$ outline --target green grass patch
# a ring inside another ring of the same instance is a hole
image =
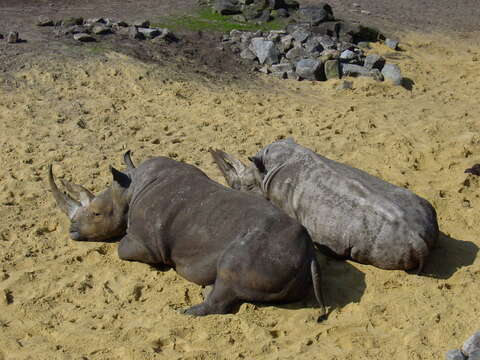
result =
[[[151,25],[157,27],[165,27],[174,30],[184,29],[194,31],[228,32],[234,29],[249,31],[253,31],[260,30],[264,31],[273,30],[278,30],[284,28],[285,24],[285,20],[279,20],[275,19],[267,23],[261,24],[235,22],[231,16],[222,15],[213,11],[213,9],[207,8],[203,8],[191,15],[175,16],[160,18]]]

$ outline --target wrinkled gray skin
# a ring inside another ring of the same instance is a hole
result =
[[[324,316],[325,312],[320,286],[320,273],[314,253],[314,246],[305,228],[262,197],[233,190],[211,180],[199,168],[162,157],[149,159],[135,169],[128,153],[124,156],[129,169],[124,173],[112,168],[113,185],[96,197],[81,186],[63,182],[67,188],[80,202],[59,191],[54,180],[51,167],[49,177],[52,192],[59,206],[71,219],[70,233],[73,240],[99,241],[122,235],[117,254],[122,259],[172,267],[185,279],[203,286],[214,284],[213,289],[204,302],[188,309],[185,313],[193,315],[221,314],[232,311],[233,306],[242,301],[294,301],[304,298],[312,284]]]
[[[253,164],[248,167],[224,152],[211,150],[212,156],[225,176],[229,185],[236,189],[259,192],[291,216],[299,220],[308,230],[314,242],[329,249],[339,257],[350,259],[384,269],[422,270],[425,261],[439,234],[436,212],[429,202],[408,190],[391,184],[358,169],[331,160],[317,154],[311,150],[295,143],[291,138],[275,142],[267,146],[250,159]]]

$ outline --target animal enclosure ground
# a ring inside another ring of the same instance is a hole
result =
[[[49,30],[33,27],[34,9],[23,12],[12,1],[8,14],[20,14],[19,24],[25,24],[24,43],[1,48],[0,65],[0,143],[2,148],[0,186],[0,358],[10,359],[236,359],[439,359],[477,330],[480,311],[478,212],[480,205],[480,179],[462,172],[479,161],[480,145],[479,127],[480,53],[478,36],[471,34],[443,34],[401,33],[403,51],[395,53],[380,44],[371,49],[399,63],[405,76],[412,80],[411,90],[363,79],[354,79],[354,90],[336,91],[338,82],[316,83],[279,80],[249,72],[247,67],[214,48],[210,40],[217,35],[186,34],[188,42],[164,48],[111,40],[83,47],[51,37]],[[78,243],[68,239],[68,221],[56,207],[48,189],[47,166],[54,162],[56,175],[82,184],[97,193],[110,182],[108,164],[121,168],[124,150],[132,149],[137,163],[149,156],[164,155],[197,165],[219,182],[223,178],[208,154],[209,147],[221,148],[243,159],[274,140],[288,136],[328,157],[353,165],[401,186],[405,186],[432,202],[437,209],[442,235],[422,277],[398,271],[384,271],[350,262],[340,262],[321,257],[326,301],[333,311],[324,323],[316,323],[318,312],[313,300],[285,305],[244,304],[234,315],[188,318],[176,311],[201,301],[201,289],[169,271],[163,272],[143,264],[119,261],[115,243]],[[84,6],[85,16],[106,12],[128,19],[147,17],[154,2],[109,3],[108,8],[89,0]],[[57,14],[70,15],[79,2],[64,2]],[[160,2],[158,12],[170,12],[169,2]],[[13,23],[10,15],[0,31],[5,32]],[[178,2],[177,12],[193,4]],[[48,8],[50,2],[41,2],[38,9]]]

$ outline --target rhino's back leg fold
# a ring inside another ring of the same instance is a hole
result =
[[[152,264],[157,264],[158,262],[155,258],[152,253],[142,242],[135,239],[127,234],[121,240],[118,249],[118,254],[120,259],[124,260],[135,261]]]

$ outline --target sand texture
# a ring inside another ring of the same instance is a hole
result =
[[[480,160],[480,47],[476,36],[419,35],[414,33],[402,35],[402,51],[394,53],[380,44],[373,49],[401,66],[410,90],[367,79],[354,79],[354,90],[336,91],[339,80],[322,83],[283,81],[260,75],[257,81],[210,82],[199,73],[180,72],[174,67],[143,62],[116,52],[80,57],[58,57],[53,54],[32,58],[16,71],[0,73],[0,205],[0,359],[400,359],[440,359],[448,349],[456,348],[480,326],[480,261],[478,257],[479,235],[480,179],[463,171]],[[121,168],[123,151],[131,149],[136,162],[159,154],[197,165],[215,180],[224,181],[208,154],[209,147],[218,147],[244,159],[275,139],[290,137],[328,157],[358,167],[393,183],[408,188],[431,201],[437,210],[442,234],[422,276],[319,257],[322,264],[326,301],[331,311],[328,320],[317,324],[318,311],[312,298],[289,305],[243,304],[237,314],[194,318],[179,314],[177,310],[202,301],[201,288],[178,277],[173,270],[162,272],[143,264],[118,260],[116,243],[74,242],[68,238],[68,220],[55,205],[47,183],[47,166],[53,162],[57,177],[75,181],[98,193],[110,183],[109,164]]]

